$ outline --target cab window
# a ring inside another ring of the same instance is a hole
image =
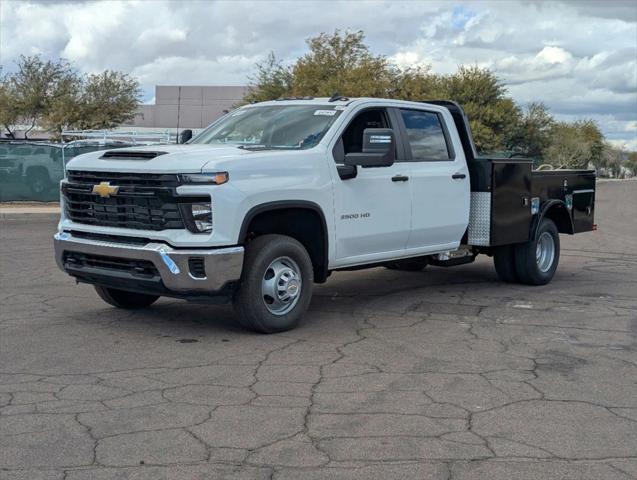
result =
[[[409,110],[401,109],[400,113],[404,123],[412,155],[412,161],[440,161],[451,160],[444,130],[439,115],[435,113],[415,110]]]
[[[369,109],[358,114],[351,122],[342,134],[344,153],[358,153],[362,152],[363,136],[364,130],[368,128],[391,128],[387,116],[386,109]]]

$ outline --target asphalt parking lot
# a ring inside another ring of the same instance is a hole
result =
[[[118,311],[101,302],[90,286],[77,285],[54,266],[51,237],[57,223],[54,216],[6,214],[0,218],[0,480],[169,479],[451,479],[455,480],[538,479],[604,480],[637,478],[637,181],[600,183],[597,204],[597,232],[562,238],[562,259],[554,282],[541,288],[497,283],[491,260],[485,257],[470,265],[447,269],[431,267],[417,274],[380,269],[334,274],[326,285],[317,287],[309,314],[298,330],[264,337],[235,327],[230,308],[195,305],[164,299],[145,311]]]

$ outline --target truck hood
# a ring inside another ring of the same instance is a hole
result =
[[[260,154],[260,152],[251,151],[228,145],[186,144],[184,145],[157,145],[137,147],[130,147],[92,152],[77,156],[68,162],[67,169],[74,170],[133,172],[162,173],[196,173],[201,172],[204,166],[210,162],[217,163],[223,163],[227,160],[235,160]],[[157,156],[152,157],[151,152],[157,152]],[[131,152],[131,155],[127,155],[123,152]]]

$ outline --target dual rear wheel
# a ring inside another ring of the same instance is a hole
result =
[[[510,283],[521,283],[531,285],[545,285],[553,278],[559,262],[560,250],[559,232],[555,224],[552,220],[545,218],[540,222],[534,239],[522,244],[501,246],[497,248],[494,254],[494,263],[496,271],[500,280]]]

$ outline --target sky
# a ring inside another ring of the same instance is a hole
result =
[[[291,62],[308,51],[304,40],[319,33],[340,30],[363,30],[373,53],[385,55],[400,66],[427,65],[436,73],[453,73],[461,63],[490,68],[503,80],[513,98],[522,105],[538,100],[549,106],[552,114],[560,120],[595,119],[610,142],[637,151],[637,1],[602,0],[596,1],[421,1],[221,1],[186,0],[178,1],[148,0],[126,1],[32,1],[0,0],[0,66],[11,72],[19,55],[40,54],[47,58],[65,57],[83,72],[92,73],[111,68],[129,73],[142,83],[145,102],[153,102],[154,85],[247,85],[256,65],[272,51],[285,62]]]

